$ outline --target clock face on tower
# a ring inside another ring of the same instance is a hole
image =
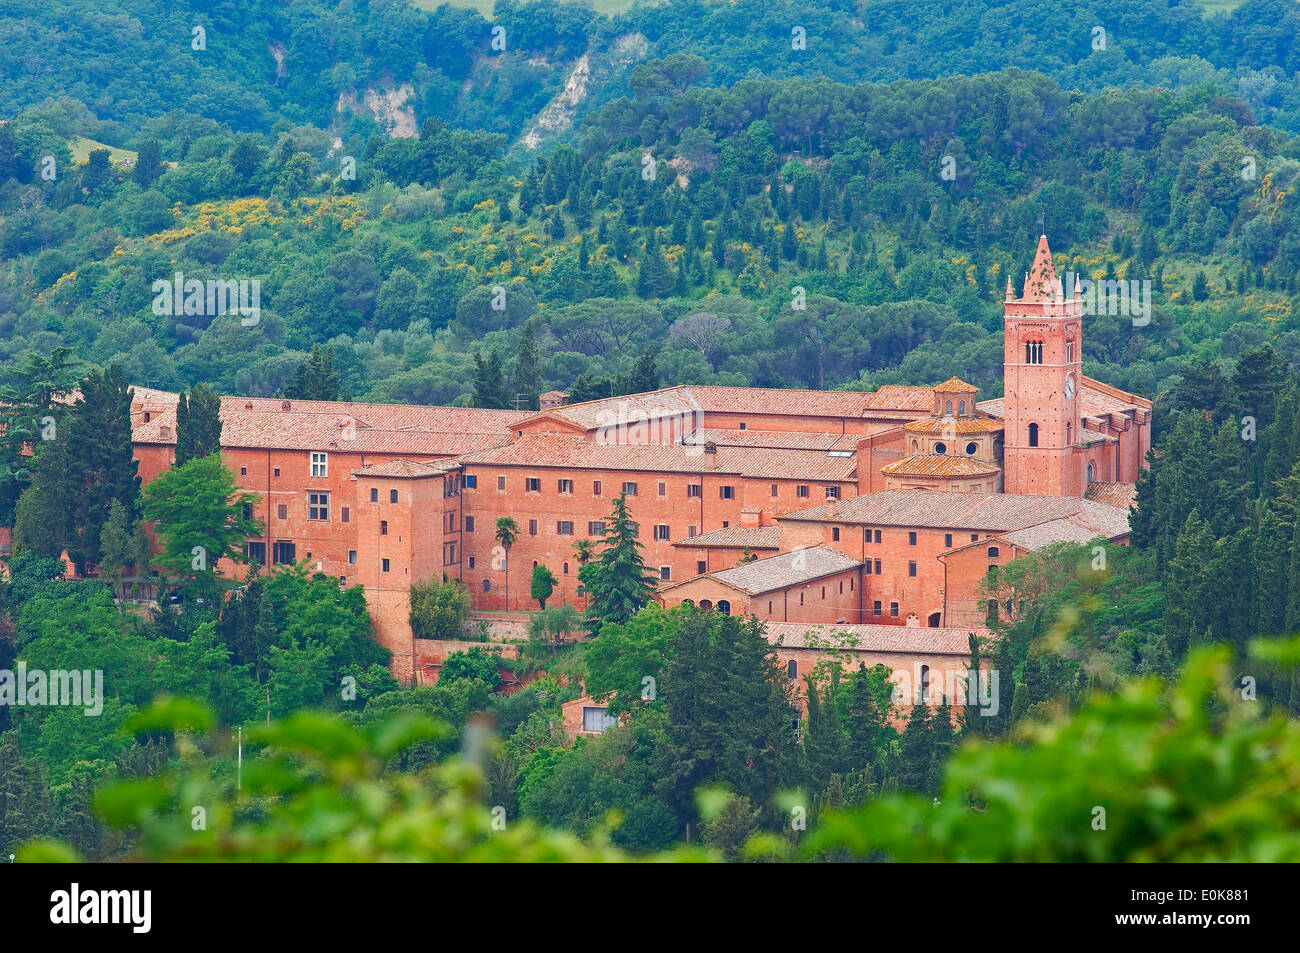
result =
[[[1072,378],[1067,378],[1065,385],[1064,392],[1066,399],[1072,399],[1075,391],[1075,386]]]

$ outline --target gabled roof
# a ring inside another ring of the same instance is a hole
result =
[[[753,560],[734,567],[705,574],[717,581],[750,595],[757,595],[786,588],[861,566],[861,562],[825,546],[816,546]]]
[[[943,654],[969,657],[969,637],[972,633],[983,642],[994,635],[984,626],[934,628],[914,626],[869,624],[814,624],[790,622],[764,622],[763,627],[765,635],[772,644],[779,647],[823,649],[829,646],[842,646],[849,651],[913,654]]]
[[[1093,482],[1088,485],[1085,495],[1086,499],[1100,503],[1117,507],[1127,511],[1130,506],[1136,504],[1136,485],[1132,483],[1106,482]]]
[[[459,465],[453,461],[415,461],[404,459],[399,459],[380,464],[351,469],[353,476],[364,477],[403,478],[423,478],[440,476],[457,469]]]
[[[750,527],[735,525],[674,541],[673,545],[688,547],[719,547],[730,548],[775,549],[779,548],[779,529],[775,526]]]
[[[465,454],[461,461],[470,464],[597,470],[622,470],[642,472],[717,473],[767,479],[800,479],[812,481],[847,482],[855,478],[856,458],[831,456],[820,451],[739,447],[719,447],[710,455],[704,447],[673,444],[619,444],[588,440],[584,434],[527,434],[503,446]]]
[[[932,388],[935,392],[950,393],[978,393],[978,388],[963,381],[959,378],[954,376],[944,382],[936,385]]]
[[[887,490],[837,501],[833,516],[824,504],[778,516],[776,521],[803,520],[863,525],[962,529],[1001,532],[1019,529],[1052,519],[1076,515],[1101,535],[1116,536],[1128,532],[1127,513],[1101,503],[1069,497],[1010,494],[949,493],[924,490]]]

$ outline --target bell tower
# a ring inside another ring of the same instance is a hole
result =
[[[1007,493],[1081,497],[1084,492],[1080,413],[1082,297],[1077,284],[1067,299],[1054,267],[1046,235],[1039,238],[1035,258],[1019,298],[1015,298],[1009,276],[1004,304],[1004,488]]]

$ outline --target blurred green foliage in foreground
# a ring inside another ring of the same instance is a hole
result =
[[[1030,722],[1010,743],[967,742],[950,762],[940,802],[906,794],[888,796],[852,812],[827,812],[800,841],[763,834],[752,838],[743,853],[750,858],[1029,861],[1300,861],[1300,722],[1279,711],[1265,716],[1246,685],[1231,682],[1230,653],[1224,648],[1203,648],[1192,653],[1179,681],[1165,686],[1155,679],[1134,680],[1061,721]],[[584,841],[525,822],[504,822],[484,800],[486,789],[477,756],[491,736],[465,744],[468,754],[413,775],[384,769],[401,750],[449,731],[431,720],[404,713],[361,730],[324,714],[304,713],[250,733],[238,792],[228,738],[209,735],[211,714],[193,703],[169,699],[132,719],[128,731],[171,733],[183,767],[157,779],[117,783],[98,792],[95,808],[111,825],[140,828],[138,859],[258,861],[613,861],[633,859],[608,844],[606,827]],[[1260,666],[1300,663],[1300,640],[1254,642],[1251,656]],[[75,852],[58,842],[40,841],[23,848],[21,861],[76,860]],[[718,860],[721,854],[685,846],[648,856],[653,860]]]

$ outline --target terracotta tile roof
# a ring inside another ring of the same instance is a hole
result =
[[[935,392],[954,393],[977,393],[979,389],[955,376],[944,382],[936,385],[932,388]]]
[[[289,400],[222,396],[221,401],[222,447],[405,453],[451,456],[502,444],[510,440],[512,425],[529,415],[511,411],[416,405],[394,405],[351,402]],[[137,387],[133,407],[133,441],[145,444],[174,444],[176,439],[176,408],[180,395]],[[144,421],[144,411],[150,412],[150,420]]]
[[[720,529],[677,540],[672,545],[690,547],[716,547],[762,549],[779,549],[779,529],[775,526],[754,527],[730,526]]]
[[[1105,504],[1068,497],[994,494],[948,493],[923,490],[888,490],[840,500],[835,506],[835,516],[827,516],[825,503],[779,516],[776,520],[805,520],[879,526],[906,526],[979,530],[998,532],[1019,529],[1052,519],[1079,514],[1084,518],[1097,521],[1101,528],[1118,525],[1113,521],[1116,513],[1127,527],[1127,515]]]
[[[977,411],[981,412],[998,420],[1005,420],[1004,407],[1004,398],[995,398],[977,402]]]
[[[1132,505],[1136,503],[1136,485],[1132,483],[1102,482],[1093,482],[1088,485],[1085,497],[1089,500],[1117,507],[1126,510]]]
[[[935,403],[935,394],[932,388],[920,386],[892,385],[884,385],[868,396],[866,407],[871,410],[885,410],[932,411]]]
[[[423,478],[443,475],[456,469],[458,465],[450,461],[417,461],[398,459],[381,464],[352,469],[352,474],[361,477],[410,478]]]
[[[1100,536],[1110,539],[1128,533],[1127,518],[1123,519],[1122,530],[1112,533],[1100,532],[1091,525],[1086,525],[1072,518],[1067,517],[1048,521],[1022,529],[1000,534],[998,537],[1024,550],[1035,551],[1055,543],[1066,542],[1085,544]],[[1112,528],[1120,529],[1117,522]]]
[[[764,633],[774,646],[817,649],[840,645],[852,651],[969,656],[969,635],[973,633],[979,639],[988,640],[994,635],[983,626],[934,628],[896,625],[862,624],[815,624],[784,622],[765,622]]]
[[[861,562],[825,546],[816,546],[753,560],[731,568],[705,574],[716,580],[752,595],[783,589],[862,565]]]
[[[1001,468],[994,464],[958,455],[933,453],[909,456],[881,467],[881,472],[891,475],[902,476],[972,477],[995,475]]]
[[[570,396],[567,392],[552,390],[539,395],[539,399],[565,399]]]
[[[593,441],[582,435],[527,434],[504,446],[465,454],[462,459],[465,464],[474,464],[561,468],[625,470],[644,472],[718,472],[765,479],[799,479],[844,482],[853,481],[856,470],[856,457],[833,457],[820,451],[739,447],[718,447],[716,453],[716,465],[711,467],[703,447],[668,444],[623,445]]]
[[[818,432],[794,431],[741,430],[718,428],[699,428],[684,439],[683,443],[702,445],[711,441],[718,446],[761,447],[777,449],[795,449],[848,452],[855,452],[857,443],[866,434],[842,434]]]
[[[1138,409],[1151,410],[1152,404],[1150,400],[1087,377],[1080,377],[1081,386],[1080,391],[1081,397],[1090,396],[1099,407],[1110,407],[1116,410]],[[1109,410],[1103,409],[1099,412],[1109,412]]]
[[[1116,437],[1090,429],[1085,426],[1080,429],[1080,445],[1087,446],[1100,442],[1107,442],[1114,443],[1118,442]]]
[[[976,416],[974,417],[929,417],[903,424],[903,429],[909,432],[939,434],[955,433],[959,434],[972,433],[995,433],[1004,430],[1001,420],[988,416]]]

